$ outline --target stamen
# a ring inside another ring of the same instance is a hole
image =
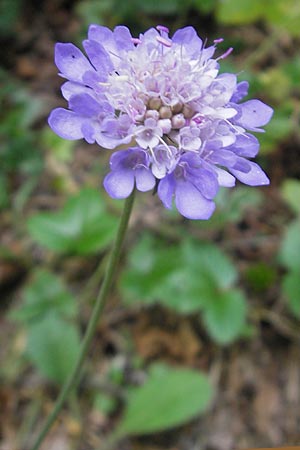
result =
[[[165,38],[161,36],[156,36],[156,40],[162,44],[163,45],[169,48],[172,46],[172,41]]]
[[[159,140],[165,147],[169,156],[172,156],[172,152],[171,150],[165,141],[161,137],[157,135],[157,136]]]
[[[169,33],[169,29],[165,26],[161,25],[157,25],[156,28],[158,31],[162,32]]]
[[[141,44],[142,43],[141,39],[137,38],[131,38],[131,41],[135,44]]]
[[[224,39],[222,38],[217,38],[219,39],[215,39],[214,42],[213,40],[214,44],[218,44],[224,41]]]
[[[226,52],[217,58],[216,59],[217,62],[219,59],[225,59],[233,50],[233,49],[231,46]]]

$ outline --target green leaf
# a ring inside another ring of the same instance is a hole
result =
[[[292,179],[286,179],[283,184],[281,190],[282,197],[283,197],[290,207],[296,214],[300,214],[300,183],[298,180]]]
[[[282,286],[283,293],[287,297],[288,301],[288,305],[290,310],[296,317],[300,319],[300,270],[296,271],[293,271],[285,275],[283,279]]]
[[[208,303],[213,301],[218,291],[227,289],[234,284],[237,278],[237,272],[230,261],[216,246],[202,242],[189,240],[180,245],[165,247],[160,241],[148,236],[142,239],[132,251],[130,258],[130,265],[125,270],[121,278],[121,288],[124,299],[129,304],[136,302],[142,302],[148,304],[158,302],[181,313],[189,313],[200,310]]]
[[[245,326],[246,312],[246,302],[243,293],[238,290],[231,290],[215,297],[214,301],[207,304],[203,315],[203,319],[209,333],[215,340],[221,344],[227,344],[231,342],[243,333],[243,330]]]
[[[60,211],[51,213],[41,213],[31,217],[28,222],[28,229],[33,239],[50,249],[59,252],[70,254],[87,254],[94,253],[106,247],[114,237],[116,226],[115,218],[107,213],[98,191],[90,188],[80,190],[79,194],[69,199],[65,205]]]
[[[235,283],[237,279],[237,272],[234,266],[226,255],[215,245],[198,241],[188,240],[183,243],[183,250],[185,261],[185,265],[189,270],[193,270],[195,272],[195,276],[201,274],[205,277],[210,277],[215,283],[215,287],[219,289],[227,289]]]
[[[129,395],[123,418],[117,430],[117,435],[125,436],[123,435],[145,434],[157,432],[180,425],[190,420],[207,409],[212,398],[212,388],[206,376],[194,370],[165,368],[165,370],[152,370],[143,386],[132,389]]]
[[[45,270],[37,270],[32,280],[26,287],[23,293],[23,305],[17,310],[13,311],[9,316],[13,319],[25,322],[38,321],[50,312],[56,312],[65,317],[73,317],[77,311],[77,305],[75,299],[63,284],[60,278]]]
[[[33,324],[29,329],[27,348],[27,354],[30,360],[40,371],[46,377],[53,381],[61,384],[66,380],[74,366],[78,356],[80,341],[78,329],[72,324],[61,319],[55,314],[49,314],[40,321]]]
[[[245,273],[247,280],[251,286],[251,288],[258,292],[262,292],[268,289],[273,283],[276,277],[276,270],[272,267],[263,262],[259,262],[254,264],[253,264],[247,269]]]
[[[183,6],[180,0],[146,0],[148,1],[140,0],[136,0],[137,6],[140,10],[147,14],[160,14],[165,15],[172,14],[176,14],[180,8],[181,7]]]
[[[217,18],[221,23],[238,25],[239,24],[247,24],[252,23],[258,19],[263,15],[265,7],[264,1],[260,0],[245,0],[241,1],[235,0],[222,0],[218,5],[217,14]]]
[[[286,268],[294,270],[300,270],[300,224],[299,220],[292,222],[287,228],[282,241],[279,253],[279,260]]]

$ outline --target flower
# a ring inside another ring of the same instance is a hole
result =
[[[112,198],[126,198],[134,188],[144,192],[156,188],[159,197],[166,208],[171,208],[174,199],[177,208],[182,215],[191,219],[208,219],[214,211],[215,205],[213,200],[220,186],[233,187],[237,179],[246,184],[253,186],[269,184],[269,179],[259,166],[248,158],[255,157],[259,149],[259,142],[251,132],[263,132],[262,127],[268,123],[273,113],[271,108],[257,99],[240,102],[247,95],[248,83],[244,81],[238,83],[236,75],[229,73],[219,74],[219,62],[231,52],[231,48],[221,56],[213,58],[217,45],[222,39],[215,40],[212,46],[206,48],[194,29],[190,26],[180,29],[170,38],[168,28],[159,25],[134,38],[126,26],[118,26],[113,31],[103,26],[91,25],[88,32],[88,38],[83,44],[87,57],[71,43],[57,43],[55,50],[55,61],[61,75],[68,80],[62,85],[62,94],[67,101],[69,109],[57,108],[50,113],[49,124],[58,135],[66,139],[84,139],[89,143],[95,143],[104,148],[114,150],[110,162],[111,170],[104,180],[104,187]],[[117,150],[120,145],[126,150]]]

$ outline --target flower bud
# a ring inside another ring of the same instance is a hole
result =
[[[161,108],[162,103],[161,99],[158,97],[151,97],[148,104],[149,109],[154,110],[159,110],[160,106]]]
[[[172,116],[172,112],[170,107],[168,106],[162,106],[159,110],[159,114],[161,119],[170,119]]]
[[[172,128],[177,129],[179,129],[185,126],[186,122],[185,118],[182,113],[180,113],[175,115],[174,115],[171,120],[172,124]]]

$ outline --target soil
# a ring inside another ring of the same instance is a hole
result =
[[[281,199],[278,188],[286,177],[300,178],[300,144],[290,138],[265,159],[273,186],[265,192],[264,207],[259,210],[250,209],[239,223],[227,226],[220,236],[213,236],[231,255],[239,266],[243,286],[247,291],[252,310],[251,322],[255,325],[255,335],[223,349],[209,340],[200,322],[194,316],[183,318],[157,306],[144,310],[129,311],[120,306],[117,296],[108,309],[104,323],[100,326],[91,351],[91,357],[97,373],[105,372],[112,361],[120,361],[128,382],[138,382],[139,371],[134,370],[134,359],[137,355],[147,364],[157,361],[199,369],[208,373],[216,388],[214,403],[207,413],[189,424],[164,433],[130,439],[119,444],[119,450],[229,450],[240,448],[296,445],[300,443],[300,337],[299,324],[286,313],[279,290],[279,269],[273,264],[284,227],[291,217],[291,213]],[[19,296],[30,269],[44,260],[44,255],[28,246],[27,238],[14,228],[13,218],[9,212],[3,210],[0,214],[1,245],[9,247],[14,256],[12,260],[0,257],[0,287],[2,295],[0,306],[0,359],[6,368],[0,387],[0,450],[27,450],[18,436],[25,436],[27,430],[40,425],[41,420],[52,408],[57,392],[55,387],[45,382],[22,358],[26,337],[7,317],[8,310],[19,303]],[[60,0],[39,2],[28,1],[14,33],[3,37],[0,56],[6,70],[40,100],[44,108],[34,127],[38,129],[44,126],[47,115],[53,107],[64,105],[59,93],[61,82],[53,61],[53,48],[56,41],[72,41],[80,29],[80,22],[73,12],[74,2]],[[72,409],[66,407],[44,443],[42,450],[81,450],[98,449],[103,443],[103,437],[115,426],[123,403],[112,416],[90,409],[90,380],[85,377],[80,387],[80,406],[82,420],[78,420]],[[69,181],[66,191],[70,193],[96,173],[89,175],[94,163],[100,163],[97,147],[79,143],[76,147],[74,159],[69,167],[64,167]],[[63,201],[52,187],[53,179],[62,168],[52,165],[50,156],[45,171],[27,204],[25,214],[37,210],[56,208]],[[136,231],[149,228],[157,230],[156,224],[161,222],[161,207],[152,198],[141,203],[141,208],[134,215],[130,240]],[[260,261],[275,269],[275,282],[265,289],[256,291],[247,278],[247,269]],[[80,283],[88,279],[96,263],[79,260],[61,262],[62,268],[76,287],[76,276],[81,273]],[[24,180],[21,176],[17,179],[16,188]],[[128,349],[128,335],[134,351]],[[107,165],[107,156],[103,160]]]

